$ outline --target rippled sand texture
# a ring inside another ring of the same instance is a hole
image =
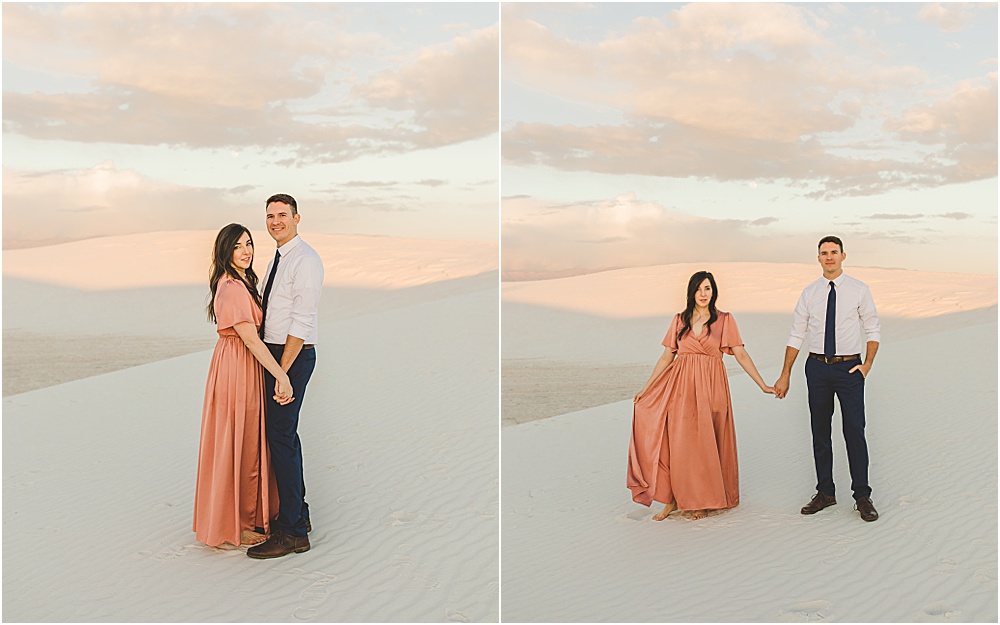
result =
[[[504,365],[530,369],[531,363],[569,362],[549,401],[573,394],[571,368],[608,368],[611,381],[640,363],[648,369],[638,382],[604,404],[502,428],[503,620],[516,621],[993,622],[997,620],[997,277],[963,276],[874,269],[847,270],[872,286],[882,319],[882,344],[867,386],[868,440],[871,456],[870,478],[881,519],[865,524],[854,510],[838,409],[834,417],[835,476],[839,504],[810,517],[798,513],[815,489],[802,357],[795,365],[790,396],[780,401],[763,394],[728,357],[742,478],[740,507],[697,522],[671,516],[661,523],[650,520],[655,510],[632,503],[624,481],[634,393],[651,371],[670,317],[683,304],[674,297],[694,270],[706,268],[720,281],[720,308],[735,314],[748,349],[768,382],[777,378],[795,298],[816,270],[808,266],[720,262],[709,267],[669,266],[628,270],[534,283],[503,284]],[[664,285],[661,295],[634,289],[639,283]],[[745,285],[766,285],[758,297]]]
[[[81,277],[106,271],[105,282],[46,284],[44,273],[16,272],[23,250],[4,252],[4,378],[20,362],[8,352],[7,333],[28,333],[18,350],[36,336],[77,338],[90,356],[75,372],[77,380],[6,396],[3,401],[3,618],[15,621],[496,621],[498,616],[497,319],[496,246],[369,237],[304,236],[327,262],[317,367],[307,391],[299,429],[313,526],[311,551],[265,562],[248,559],[244,548],[212,549],[194,541],[191,519],[201,408],[214,331],[204,319],[203,263],[186,262],[212,240],[213,233],[162,233],[91,241],[48,248],[36,258],[94,263]],[[113,348],[108,353],[110,372],[91,369],[94,345],[120,333],[149,340],[171,336],[191,353],[128,367]],[[152,242],[160,252],[159,265],[174,268],[168,284],[147,284],[145,272],[87,245],[117,246],[137,255]],[[65,303],[64,313],[76,321],[23,309],[41,298]],[[266,235],[255,233],[261,256],[274,249]]]

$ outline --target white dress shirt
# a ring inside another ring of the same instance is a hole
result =
[[[836,314],[835,321],[836,355],[865,354],[865,343],[871,341],[880,342],[880,327],[875,305],[868,286],[842,272],[840,276],[833,280],[836,290]],[[808,332],[809,338],[808,347],[810,352],[824,354],[824,347],[827,303],[830,288],[828,279],[822,277],[804,288],[794,310],[792,326],[788,346],[800,350]],[[865,336],[863,341],[862,328]]]
[[[318,340],[318,308],[324,277],[324,269],[320,256],[297,235],[278,249],[280,259],[268,299],[265,320],[264,343],[285,344],[288,334],[302,339],[305,344],[316,344]],[[263,292],[274,261],[273,257],[268,264],[260,287]]]

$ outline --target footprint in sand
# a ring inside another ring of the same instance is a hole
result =
[[[427,517],[418,513],[393,512],[390,516],[393,520],[388,523],[394,526],[406,525],[412,523],[425,521]]]
[[[620,516],[620,518],[625,519],[632,521],[641,521],[647,516],[648,512],[647,510],[634,510]]]
[[[997,578],[997,570],[977,569],[973,577],[973,580],[980,583],[988,583],[992,582],[996,586]]]
[[[918,622],[956,622],[961,620],[961,612],[944,601],[934,603],[924,607],[922,611],[918,614],[915,620]]]
[[[823,560],[824,563],[831,565],[839,563],[842,559],[850,553],[849,545],[854,542],[854,538],[846,537],[837,541],[825,550],[827,555]]]
[[[296,608],[293,612],[293,617],[299,620],[310,620],[315,617],[319,607],[324,603],[329,594],[328,586],[336,579],[335,575],[328,574],[321,572],[315,572],[307,575],[303,576],[306,580],[313,580],[313,582],[299,594],[299,599],[303,600],[307,603]]]
[[[940,558],[938,566],[935,568],[935,572],[940,573],[950,573],[955,570],[959,566],[954,559],[948,558]]]
[[[789,608],[780,612],[779,620],[783,622],[820,622],[828,620],[830,617],[829,612],[830,602],[825,600],[814,600],[793,605]]]
[[[462,622],[466,623],[471,622],[468,616],[461,612],[451,608],[445,609],[445,622]]]
[[[408,544],[402,544],[397,547],[397,552],[390,559],[389,564],[394,567],[399,568],[404,567],[408,567],[412,565],[412,559],[408,554],[412,551],[412,546]]]
[[[427,590],[435,590],[440,586],[440,582],[438,578],[432,574],[425,573],[423,570],[418,570],[413,573],[411,580],[416,581],[418,585]]]
[[[152,552],[146,551],[139,552],[139,555],[157,560],[168,560],[180,557],[186,554],[193,545],[186,545],[179,547],[167,547],[158,553],[154,554]],[[210,549],[221,549],[221,547],[210,547]]]

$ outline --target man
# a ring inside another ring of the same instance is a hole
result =
[[[323,284],[324,270],[320,256],[298,236],[297,229],[300,220],[295,199],[285,193],[270,196],[266,203],[266,223],[268,231],[277,244],[276,254],[267,268],[263,289],[263,318],[260,329],[263,341],[290,378],[294,396],[292,402],[282,405],[269,396],[266,409],[266,433],[277,484],[279,499],[279,514],[271,523],[269,536],[266,542],[248,549],[247,556],[258,559],[273,558],[309,550],[310,546],[307,534],[311,529],[308,507],[304,499],[305,491],[301,446],[297,431],[299,415],[307,384],[315,367],[319,301]],[[265,388],[273,388],[276,380],[265,370]]]
[[[807,332],[809,336],[809,355],[805,367],[812,432],[814,459],[817,477],[817,492],[809,503],[801,509],[801,514],[813,514],[836,503],[833,475],[833,455],[831,435],[834,394],[839,398],[853,491],[856,507],[864,521],[873,522],[879,517],[870,498],[871,492],[868,482],[869,458],[865,434],[864,386],[879,346],[880,328],[876,310],[869,288],[861,282],[843,273],[842,264],[846,257],[841,239],[833,235],[820,239],[818,259],[824,275],[804,289],[795,308],[792,329],[785,353],[783,370],[774,386],[776,396],[783,399],[788,392],[791,369]],[[866,336],[864,361],[861,360],[862,343],[861,326]]]

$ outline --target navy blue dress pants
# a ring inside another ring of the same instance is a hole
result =
[[[832,417],[834,410],[834,394],[838,398],[841,407],[843,432],[846,445],[854,498],[870,497],[871,491],[868,482],[869,455],[865,436],[864,377],[860,371],[849,373],[850,369],[862,363],[860,359],[830,364],[808,357],[805,366],[811,422],[814,458],[817,477],[817,491],[832,496],[836,494],[833,478]]]
[[[279,512],[277,518],[272,521],[272,525],[293,536],[302,537],[307,535],[306,524],[309,518],[308,506],[305,500],[305,489],[301,445],[297,430],[300,409],[305,395],[306,386],[314,370],[316,361],[315,348],[301,350],[288,371],[295,399],[287,405],[280,405],[274,399],[275,378],[265,368],[266,434],[279,496]],[[266,344],[276,361],[280,362],[285,346]]]

